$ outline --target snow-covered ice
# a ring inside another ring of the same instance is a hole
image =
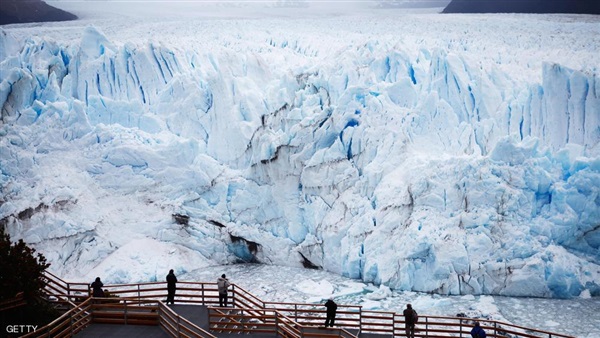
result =
[[[368,310],[402,312],[408,302],[422,315],[455,316],[460,313],[472,318],[484,318],[507,322],[519,325],[586,338],[600,337],[600,302],[596,299],[548,299],[493,296],[445,296],[404,291],[380,292],[381,288],[371,284],[363,283],[320,270],[310,270],[298,268],[252,264],[243,264],[230,266],[211,266],[193,270],[178,276],[178,280],[201,281],[216,281],[216,277],[225,273],[230,280],[265,301],[323,304],[331,296],[338,304],[359,305]],[[300,287],[296,285],[311,286],[310,288]],[[386,297],[381,297],[384,292]]]
[[[81,19],[73,22],[12,25],[0,27],[0,97],[2,120],[0,127],[0,220],[14,239],[22,238],[44,254],[53,265],[51,269],[67,279],[88,280],[100,274],[108,283],[160,280],[162,271],[171,265],[181,274],[208,266],[253,262],[289,267],[313,267],[375,286],[365,303],[374,308],[387,306],[391,293],[426,292],[499,305],[499,296],[574,298],[577,304],[596,304],[600,291],[600,80],[600,17],[580,15],[440,15],[432,11],[406,12],[367,6],[358,11],[337,12],[335,6],[307,2],[269,7],[262,3],[225,4],[203,12],[192,2],[179,3],[168,11],[160,1],[136,11],[133,2],[56,2],[57,6],[75,12]],[[343,292],[329,278],[307,280],[295,287],[298,292],[316,288]],[[446,312],[455,298],[432,296],[419,307],[434,302]],[[559,320],[549,317],[537,326],[555,327]]]

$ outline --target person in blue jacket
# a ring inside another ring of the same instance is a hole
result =
[[[481,327],[479,322],[475,322],[475,326],[473,328],[470,333],[473,338],[486,338],[486,334],[484,330]]]

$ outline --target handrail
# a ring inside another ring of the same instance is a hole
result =
[[[1,302],[0,303],[0,312],[11,309],[23,306],[27,304],[27,300],[26,302],[24,295],[24,292],[19,292],[13,297],[8,299]]]
[[[243,299],[245,300],[256,308],[260,308],[262,309],[266,308],[265,304],[266,303],[254,295],[247,291],[241,287],[236,285],[237,284],[232,284],[232,292],[233,304],[235,307],[235,301],[236,301],[238,297]]]
[[[70,337],[82,330],[91,322],[91,310],[92,299],[90,298],[66,312],[64,314],[48,324],[34,331],[24,335],[20,338],[41,337]]]
[[[292,338],[307,337],[335,337],[356,338],[356,335],[343,328],[328,328],[325,332],[321,326],[302,325],[277,310],[267,309],[222,308],[217,308],[209,307],[209,324],[212,330],[224,333],[260,333],[275,334],[279,336]]]
[[[295,320],[298,324],[302,324],[310,326],[317,326],[322,325],[324,316],[322,314],[326,313],[326,311],[323,304],[307,304],[283,302],[265,302],[266,308],[274,309],[289,316]],[[362,306],[354,305],[346,305],[340,304],[337,309],[336,316],[336,323],[340,326],[348,327],[360,330],[362,313]]]
[[[275,313],[274,320],[283,326],[276,331],[287,337],[295,338],[297,328],[322,326],[324,309],[318,309],[322,304],[289,303],[283,302],[265,302],[239,286],[232,283],[232,303],[252,315],[268,310]],[[530,338],[543,336],[561,338],[573,338],[568,335],[529,328],[508,323],[491,320],[460,317],[420,316],[420,320],[416,327],[417,333],[430,337],[456,335],[468,336],[475,320],[479,321],[490,337],[504,337],[508,334],[518,337]],[[363,310],[361,306],[353,305],[338,305],[336,325],[356,329],[360,332],[404,336],[404,317],[400,314],[392,312]],[[131,299],[160,300],[166,298],[166,282],[150,282],[148,283],[120,284],[105,285],[112,294],[121,295],[120,300]],[[178,282],[177,301],[181,303],[209,305],[218,304],[218,291],[216,283],[188,282]],[[48,287],[58,293],[57,289],[68,290],[66,294],[76,299],[83,296],[72,293],[82,291],[84,285],[89,291],[89,285],[84,283],[68,283],[48,272],[52,286]],[[291,322],[295,324],[284,325]]]
[[[184,331],[188,337],[201,338],[216,338],[216,336],[198,326],[174,312],[174,311],[161,301],[158,301],[159,309],[160,326],[172,337],[180,337],[179,333]],[[177,326],[172,325],[173,321]]]
[[[277,336],[281,336],[291,338],[301,337],[301,331],[293,320],[282,314],[278,311],[275,311],[276,329]]]

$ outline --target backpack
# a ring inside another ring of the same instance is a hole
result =
[[[415,310],[411,311],[413,312],[412,317],[413,315],[413,322],[416,323],[417,323],[419,318],[418,319],[418,314]]]

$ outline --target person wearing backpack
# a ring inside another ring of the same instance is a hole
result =
[[[473,328],[470,333],[471,333],[472,338],[486,338],[486,334],[484,330],[481,327],[479,322],[475,322],[475,326]]]
[[[405,329],[406,337],[409,338],[414,338],[415,326],[415,325],[418,321],[418,316],[417,312],[413,309],[411,304],[407,304],[406,308],[403,312],[405,324]]]
[[[222,307],[227,307],[228,300],[227,291],[227,290],[230,285],[230,284],[224,273],[222,276],[218,278],[217,282],[219,297],[219,306]]]

